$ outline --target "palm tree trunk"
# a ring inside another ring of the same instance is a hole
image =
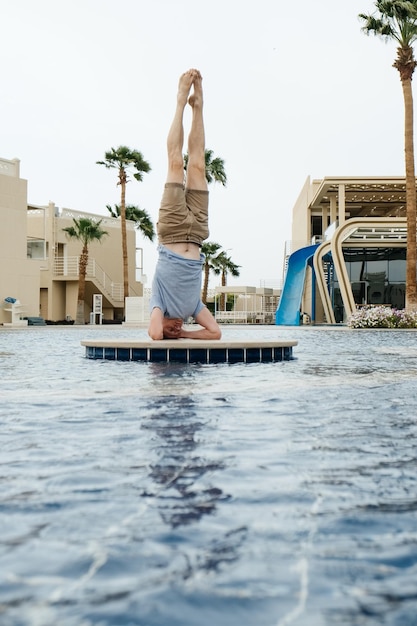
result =
[[[88,261],[88,247],[84,244],[82,251],[79,261],[79,270],[78,268],[79,275],[78,288],[77,307],[75,324],[80,325],[85,325],[85,286],[86,276]]]
[[[222,292],[221,297],[221,310],[226,311],[227,306],[226,305],[227,300],[226,296],[227,294]],[[226,285],[226,274],[224,270],[223,269],[221,276],[221,283],[222,287],[225,287]]]
[[[77,304],[76,315],[75,325],[84,325],[85,323],[85,302],[80,300],[77,300]]]
[[[121,182],[121,201],[120,208],[121,226],[122,246],[123,268],[124,297],[125,298],[129,296],[129,289],[128,266],[127,237],[126,228],[126,213],[125,194],[126,184],[123,179]]]
[[[411,78],[403,78],[402,83],[404,102],[405,121],[404,128],[405,156],[406,182],[406,200],[407,234],[406,271],[406,300],[405,305],[407,310],[417,310],[417,304],[416,249],[416,185],[414,155],[414,141],[413,106],[412,83]]]
[[[207,305],[208,284],[209,280],[209,273],[210,269],[209,264],[206,260],[204,267],[204,281],[203,285],[202,302]]]

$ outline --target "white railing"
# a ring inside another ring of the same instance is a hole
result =
[[[86,278],[95,280],[104,293],[108,294],[114,301],[123,302],[124,298],[124,293],[123,284],[119,283],[114,283],[111,279],[94,259],[89,259],[87,267]],[[79,276],[79,257],[59,257],[54,259],[54,276]]]
[[[245,311],[234,310],[230,311],[215,311],[215,318],[217,322],[225,324],[229,323],[240,324],[273,324],[275,317],[275,311]]]
[[[247,323],[250,318],[255,315],[249,312],[245,311],[237,311],[231,310],[233,311],[215,311],[215,317],[216,321],[220,322],[233,323]]]

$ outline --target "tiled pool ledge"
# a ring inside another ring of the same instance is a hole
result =
[[[288,361],[293,358],[292,353],[293,346],[297,345],[298,341],[259,341],[255,340],[235,341],[216,340],[212,341],[182,339],[154,341],[150,340],[95,340],[83,340],[80,344],[86,347],[86,358],[93,359],[127,361],[159,362],[202,363],[206,364],[219,363],[235,363],[244,362],[248,363]]]

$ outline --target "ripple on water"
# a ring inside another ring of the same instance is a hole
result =
[[[241,626],[404,625],[416,623],[417,601],[414,582],[417,573],[416,480],[417,336],[413,333],[314,329],[254,328],[224,329],[227,336],[297,339],[293,361],[274,364],[196,365],[103,362],[86,360],[79,341],[100,335],[131,337],[144,332],[133,329],[48,328],[0,333],[1,454],[0,459],[0,622],[6,626],[73,626],[131,624],[145,626]]]

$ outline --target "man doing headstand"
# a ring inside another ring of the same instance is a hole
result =
[[[205,136],[203,118],[203,103],[202,78],[199,70],[191,69],[180,76],[175,115],[167,137],[168,173],[160,208],[157,228],[159,243],[158,249],[159,255],[153,281],[150,305],[151,312],[148,333],[153,340],[169,338],[219,339],[222,335],[220,329],[211,313],[201,300],[202,267],[205,259],[200,249],[202,243],[208,236],[208,192],[205,168]],[[188,160],[185,187],[184,180],[183,147],[184,140],[183,115],[187,102],[192,108],[192,122],[188,142]],[[202,328],[192,331],[184,329],[182,323],[192,316]]]

